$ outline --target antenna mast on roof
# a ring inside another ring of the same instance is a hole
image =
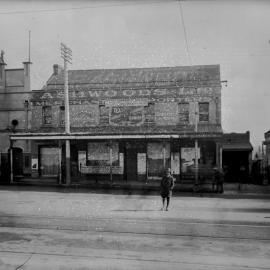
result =
[[[31,32],[29,29],[29,42],[28,47],[29,45],[28,52],[28,62],[31,62],[31,54],[29,53],[31,53],[30,49],[31,49],[30,45],[31,37]]]

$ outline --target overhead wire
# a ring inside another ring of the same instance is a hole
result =
[[[44,9],[28,10],[8,11],[0,12],[1,15],[23,14],[32,13],[46,13],[55,12],[72,11],[90,9],[94,9],[112,7],[122,6],[137,5],[150,5],[163,3],[170,2],[176,2],[179,0],[167,0],[166,2],[161,0],[155,0],[151,1],[131,1],[123,3],[124,2],[112,4],[107,4],[101,5],[101,4],[89,6],[75,7],[66,8],[50,9]]]
[[[180,9],[180,13],[181,21],[183,29],[185,41],[185,45],[186,51],[188,58],[189,64],[192,65],[192,59],[190,53],[189,45],[188,40],[186,28],[184,19],[183,8],[181,2],[181,0],[178,0],[179,5]]]

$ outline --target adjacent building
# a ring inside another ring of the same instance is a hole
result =
[[[250,132],[248,131],[244,133],[224,133],[222,137],[222,165],[224,169],[225,173],[225,181],[230,182],[238,182],[239,178],[240,166],[244,166],[248,182],[248,177],[250,176],[252,163],[252,154],[253,148],[250,142]]]
[[[268,182],[269,184],[270,182],[270,130],[266,132],[265,132],[264,136],[265,138],[264,145],[265,145],[264,162],[263,167],[264,165],[265,171],[265,175]]]
[[[199,161],[199,167],[205,171],[210,170],[215,166],[221,166],[222,158],[221,96],[220,66],[216,65],[121,69],[73,70],[68,71],[69,84],[70,116],[71,134],[65,134],[64,77],[63,71],[58,65],[54,65],[52,74],[44,87],[40,90],[32,92],[31,104],[32,112],[32,122],[30,132],[11,134],[11,141],[17,142],[21,140],[31,141],[32,152],[31,159],[32,168],[31,173],[33,177],[54,177],[60,181],[64,180],[65,154],[65,139],[71,140],[71,173],[72,181],[80,179],[102,179],[126,181],[143,181],[160,179],[166,167],[171,167],[174,174],[179,180],[192,172],[196,155]],[[195,139],[199,144],[195,153]]]
[[[18,132],[27,132],[31,129],[30,122],[31,118],[30,103],[31,94],[30,81],[30,62],[23,62],[23,68],[7,69],[4,57],[4,52],[1,50],[0,63],[0,165],[1,163],[0,170],[3,181],[8,179],[10,172],[10,155],[9,157],[10,148],[13,148],[13,155],[12,160],[14,171],[14,176],[21,177],[26,174],[31,174],[31,160],[30,156],[31,150],[31,143],[27,140],[10,141],[9,136],[11,134],[15,134]]]

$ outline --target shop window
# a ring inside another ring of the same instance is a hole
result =
[[[65,125],[65,106],[60,106],[59,118],[60,120],[60,125]]]
[[[147,159],[148,169],[148,176],[153,179],[157,178],[162,177],[165,168],[170,167],[170,144],[168,143],[163,144],[162,142],[157,142],[155,143],[148,143],[147,148],[147,155],[148,161]]]
[[[180,124],[185,124],[189,123],[189,103],[179,103],[178,105],[179,121]]]
[[[199,122],[208,122],[209,120],[209,103],[207,102],[203,102],[205,103],[199,103]]]
[[[50,106],[45,106],[42,108],[42,112],[43,124],[52,124],[52,107]]]
[[[119,145],[118,143],[114,143],[110,144],[106,142],[95,142],[91,143],[88,143],[87,156],[87,166],[110,166],[110,161],[112,164],[112,166],[119,166]],[[110,148],[111,150],[111,155],[110,152]]]

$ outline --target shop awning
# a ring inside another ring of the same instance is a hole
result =
[[[223,144],[222,147],[223,151],[252,151],[253,149],[252,145],[248,142],[242,142],[244,143],[239,143]]]
[[[66,139],[73,140],[96,140],[119,139],[161,139],[194,138],[209,138],[218,137],[222,135],[220,134],[195,133],[189,134],[190,133],[180,134],[124,134],[92,135],[84,133],[73,133],[69,134],[61,133],[17,133],[15,134],[11,134],[10,137],[11,140],[68,140]]]

